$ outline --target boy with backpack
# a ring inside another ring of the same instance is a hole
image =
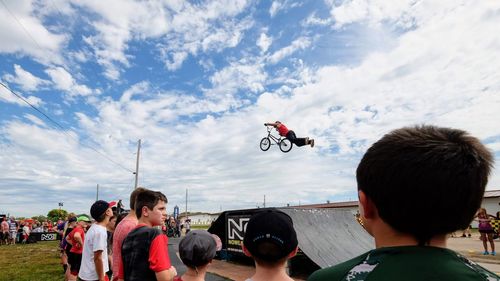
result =
[[[149,190],[145,190],[137,195],[135,206],[136,215],[138,219],[138,226],[130,232],[124,240],[122,246],[122,265],[119,271],[120,276],[124,276],[124,281],[167,281],[172,280],[177,274],[175,267],[171,265],[168,253],[168,238],[161,230],[154,227],[164,224],[167,216],[166,209],[166,204],[168,201],[165,195],[160,192]]]

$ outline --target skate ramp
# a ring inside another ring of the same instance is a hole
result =
[[[356,220],[352,212],[348,210],[330,209],[276,208],[286,213],[292,218],[297,236],[300,250],[312,261],[317,265],[322,268],[338,264],[357,256],[375,247],[373,239]],[[207,231],[218,235],[221,239],[223,244],[223,248],[228,250],[235,254],[241,253],[240,244],[246,228],[246,224],[253,213],[264,209],[250,209],[244,210],[224,211]],[[233,221],[239,219],[239,229],[233,228],[234,223],[228,224],[229,220]]]
[[[319,266],[323,268],[341,263],[364,253],[369,250],[374,249],[375,245],[373,239],[357,221],[351,211],[334,209],[303,209],[281,208],[279,209],[286,213],[292,218],[299,242],[299,248],[307,257]]]

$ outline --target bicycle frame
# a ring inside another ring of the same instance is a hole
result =
[[[280,136],[279,138],[275,136],[272,133],[271,135],[272,129],[273,128],[275,127],[273,127],[267,126],[268,135],[267,137],[275,142],[276,145],[280,145],[279,144],[284,137]],[[271,145],[273,145],[272,142]]]

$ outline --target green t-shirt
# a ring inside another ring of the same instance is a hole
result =
[[[362,255],[335,266],[319,270],[313,273],[308,279],[308,281],[397,281],[403,280],[408,281],[471,281],[500,280],[500,277],[457,253],[448,249],[435,247],[407,246],[401,246],[399,247],[389,247],[372,250]]]

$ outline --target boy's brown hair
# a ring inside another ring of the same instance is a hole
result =
[[[364,155],[356,171],[358,189],[364,192],[374,203],[381,218],[397,231],[413,235],[421,245],[427,244],[432,237],[468,227],[481,203],[493,162],[492,153],[476,138],[461,130],[424,125],[394,130],[372,145]],[[454,214],[439,220],[435,217],[445,213]]]
[[[164,201],[162,202],[168,203],[168,200],[166,196],[162,193],[158,191],[146,190],[143,191],[137,194],[137,198],[135,204],[136,209],[135,210],[136,215],[138,219],[141,218],[142,214],[142,208],[146,206],[149,210],[153,210],[153,208],[157,205],[159,201]]]
[[[131,210],[135,210],[135,203],[137,199],[137,195],[142,192],[148,189],[144,188],[145,187],[138,187],[131,193],[130,198],[130,206]]]

